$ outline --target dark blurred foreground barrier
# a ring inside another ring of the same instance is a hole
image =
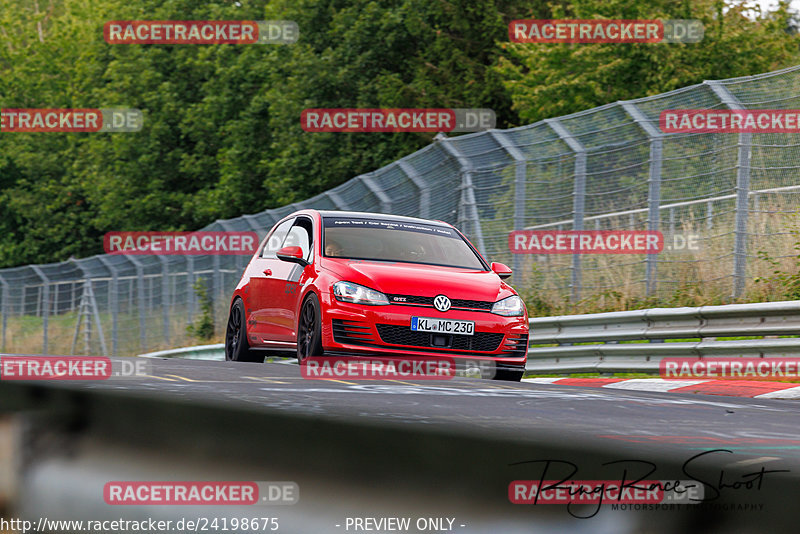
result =
[[[671,511],[613,511],[605,505],[593,519],[576,519],[561,505],[511,505],[507,497],[511,480],[531,478],[529,471],[510,463],[527,458],[550,458],[574,462],[581,470],[581,479],[603,479],[602,464],[626,457],[659,461],[659,479],[686,479],[680,468],[686,459],[657,452],[650,443],[610,442],[591,435],[577,443],[560,432],[544,431],[534,439],[521,439],[510,432],[489,434],[479,425],[455,423],[446,427],[370,421],[356,416],[304,416],[238,403],[190,403],[173,394],[135,394],[121,386],[119,392],[0,382],[0,432],[15,448],[0,458],[1,487],[10,490],[1,517],[85,520],[275,517],[279,518],[279,532],[318,533],[354,531],[345,527],[347,517],[455,517],[453,532],[530,533],[555,532],[629,533],[640,532],[767,532],[792,531],[797,523],[797,479],[773,475],[763,491],[731,492],[712,507],[683,506]],[[110,506],[103,501],[104,483],[123,480],[241,480],[294,481],[299,485],[299,501],[296,505],[232,507],[220,506]],[[726,465],[711,458],[694,472],[712,482],[724,468],[727,481],[754,470],[747,461]],[[767,513],[742,513],[741,506],[767,505]],[[577,515],[589,514],[586,508],[572,508]]]
[[[631,311],[535,318],[530,320],[530,344],[527,371],[546,372],[658,372],[660,360],[667,357],[696,358],[717,357],[800,357],[800,337],[777,337],[782,336],[800,336],[800,301],[782,301],[765,303],[673,308],[659,308]],[[718,337],[756,337],[759,339],[718,340]]]

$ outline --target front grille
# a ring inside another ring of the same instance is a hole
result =
[[[374,339],[371,328],[365,323],[347,320],[332,319],[332,329],[334,341],[338,343],[362,344],[374,342]]]
[[[407,326],[379,324],[377,326],[378,332],[383,342],[388,344],[420,347],[447,348],[459,350],[482,352],[494,352],[503,340],[504,334],[500,333],[476,332],[473,336],[449,334],[435,334],[451,337],[451,344],[446,347],[437,347],[432,344],[432,333],[413,331]]]
[[[494,304],[493,302],[459,299],[452,299],[451,302],[452,308],[482,309],[491,310]]]
[[[387,296],[391,304],[410,305],[416,305],[420,306],[433,307],[434,297],[427,297],[410,295],[391,294]],[[451,299],[451,309],[458,309],[483,310],[491,310],[495,302],[461,299]],[[395,298],[406,299],[402,301],[396,301]]]

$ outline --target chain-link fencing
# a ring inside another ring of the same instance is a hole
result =
[[[210,224],[204,231],[256,231],[262,239],[275,222],[297,209],[308,208],[382,212],[448,221],[462,229],[490,261],[505,262],[514,269],[513,283],[527,297],[531,310],[559,309],[612,294],[634,300],[697,291],[714,303],[744,296],[752,287],[754,277],[773,268],[767,257],[779,263],[796,254],[791,226],[800,190],[800,137],[795,133],[663,133],[658,123],[661,111],[671,109],[800,109],[800,66],[762,75],[707,82],[660,95],[614,104],[509,130],[495,130],[450,138],[440,135],[434,143],[406,157],[301,203]],[[89,258],[0,270],[0,352],[126,355],[195,343],[185,329],[202,311],[200,284],[209,292],[218,339],[224,330],[230,294],[249,258],[235,255],[169,256],[100,255]],[[559,254],[512,254],[509,245],[509,232],[523,230],[647,230],[663,232],[665,247],[661,254],[615,255]]]

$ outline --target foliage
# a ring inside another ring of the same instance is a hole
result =
[[[774,258],[765,249],[757,252],[758,258],[770,266],[771,276],[756,277],[755,282],[765,287],[765,292],[773,294],[777,293],[782,299],[791,300],[800,300],[800,223],[800,211],[792,214],[793,220],[790,224],[789,230],[794,242],[793,247],[795,254],[782,262]]]
[[[423,0],[393,0],[385,2],[362,0],[259,0],[194,2],[189,0],[89,0],[0,0],[0,102],[3,107],[133,107],[143,110],[146,124],[140,133],[117,134],[8,133],[0,136],[0,267],[59,260],[102,252],[102,234],[112,230],[194,230],[214,221],[302,200],[429,144],[431,134],[306,134],[300,129],[299,112],[310,107],[484,107],[496,109],[502,127],[518,122],[501,82],[489,67],[496,60],[509,18],[531,14],[530,5],[545,6],[544,1],[501,0],[430,2]],[[101,34],[106,20],[163,20],[295,20],[302,30],[296,45],[107,45]]]
[[[134,107],[143,110],[146,124],[141,132],[122,134],[7,133],[0,135],[0,267],[64,260],[102,252],[102,235],[113,230],[191,230],[227,218],[300,201],[391,162],[430,143],[430,134],[306,134],[299,128],[300,111],[313,107],[487,107],[496,110],[499,127],[513,126],[626,98],[646,96],[709,79],[756,73],[790,65],[797,61],[796,23],[785,10],[746,18],[743,7],[722,1],[532,0],[256,0],[195,2],[191,0],[0,0],[0,105],[4,108],[75,108]],[[556,17],[701,18],[707,26],[705,41],[691,45],[513,45],[507,42],[507,24],[511,19]],[[106,20],[296,20],[301,30],[300,42],[289,46],[233,45],[174,46],[164,45],[107,45],[101,31]],[[634,175],[618,177],[621,187],[640,178]]]
[[[628,0],[572,0],[568,5],[555,7],[555,18],[594,19],[700,19],[706,31],[702,42],[691,44],[554,44],[537,45],[508,43],[502,45],[506,53],[493,70],[503,78],[513,101],[513,106],[524,123],[567,114],[617,101],[653,95],[709,80],[750,75],[777,69],[796,63],[798,52],[798,37],[796,31],[788,31],[795,23],[786,1],[774,12],[762,13],[755,8],[744,7],[749,2],[712,0],[653,0],[632,2]]]

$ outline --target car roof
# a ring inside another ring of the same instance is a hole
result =
[[[367,212],[342,211],[330,210],[319,210],[318,212],[322,218],[343,217],[349,217],[363,219],[390,221],[397,222],[422,223],[450,228],[450,225],[441,221],[437,221],[412,217],[377,213]]]

